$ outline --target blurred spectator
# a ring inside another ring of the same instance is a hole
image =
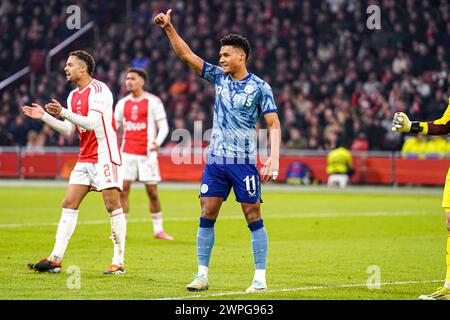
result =
[[[33,152],[39,152],[43,151],[43,147],[45,146],[45,139],[44,135],[33,130],[29,130],[27,137],[27,140],[26,149]]]
[[[329,152],[327,156],[327,167],[326,169],[328,176],[327,184],[329,188],[336,185],[341,188],[345,188],[348,183],[350,178],[354,171],[352,161],[352,156],[348,148],[348,144],[344,142],[338,143],[337,148]]]
[[[10,124],[8,132],[9,131],[13,137],[13,141],[15,145],[21,146],[25,146],[27,143],[27,138],[28,130],[26,126],[25,125],[24,116],[21,115],[16,117],[14,121]]]
[[[450,151],[450,143],[445,139],[441,136],[431,136],[429,141],[426,144],[424,150],[424,158],[431,159],[438,159],[446,157]]]
[[[402,157],[409,159],[418,159],[423,158],[426,145],[426,140],[423,135],[418,135],[414,136],[408,136],[408,137],[403,145],[401,152]]]
[[[286,148],[291,149],[307,149],[307,147],[308,147],[306,138],[303,137],[301,132],[298,128],[293,127],[289,129],[290,138],[288,142],[286,144]]]
[[[351,147],[351,151],[368,151],[369,149],[369,143],[367,139],[366,135],[363,131],[359,131],[361,132],[358,132],[356,139],[353,140]]]

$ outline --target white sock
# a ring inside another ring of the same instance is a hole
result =
[[[60,220],[58,225],[56,234],[55,238],[56,242],[55,243],[54,248],[48,259],[57,262],[63,261],[62,260],[68,244],[77,224],[78,210],[63,208]]]
[[[266,270],[264,269],[255,269],[254,278],[253,278],[254,280],[262,282],[264,284],[266,284]]]
[[[208,276],[208,270],[209,268],[205,266],[199,265],[198,268],[198,275],[201,275],[205,277],[206,279]]]
[[[163,231],[163,225],[162,212],[159,212],[150,214],[152,215],[153,229],[154,234],[156,234]]]
[[[446,279],[444,286],[445,288],[450,290],[450,282],[447,280]]]
[[[111,263],[119,266],[123,266],[124,264],[125,238],[126,240],[126,220],[121,207],[111,212],[111,229],[114,246],[114,255]]]

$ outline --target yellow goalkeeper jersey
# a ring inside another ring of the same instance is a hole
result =
[[[352,167],[352,157],[350,151],[343,147],[340,147],[334,150],[333,150],[328,154],[327,159],[327,174],[344,174],[348,173],[349,168]]]

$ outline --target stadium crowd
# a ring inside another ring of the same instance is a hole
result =
[[[404,137],[390,131],[393,114],[397,111],[404,111],[413,119],[430,120],[440,118],[447,104],[450,80],[449,66],[450,56],[450,6],[447,0],[387,0],[379,3],[381,11],[381,29],[369,29],[366,24],[368,2],[351,0],[301,1],[290,0],[236,1],[208,0],[185,0],[164,2],[132,1],[133,11],[129,16],[116,14],[119,9],[107,1],[79,1],[99,26],[100,40],[89,49],[97,61],[95,78],[107,83],[115,95],[115,101],[126,93],[123,83],[124,73],[128,67],[140,67],[146,69],[150,78],[148,89],[161,97],[165,104],[171,130],[183,127],[193,131],[194,120],[203,121],[203,131],[211,127],[214,96],[214,88],[194,74],[174,55],[162,30],[152,24],[152,16],[173,7],[172,21],[195,53],[207,61],[218,64],[219,38],[230,32],[244,34],[253,46],[248,69],[268,82],[272,87],[278,107],[283,130],[283,148],[292,149],[331,150],[340,139],[349,142],[352,150],[401,150]],[[64,1],[20,1],[5,1],[0,8],[0,80],[23,66],[41,60],[35,55],[42,55],[69,35],[65,27]],[[20,114],[19,107],[32,101],[46,103],[52,96],[64,102],[71,88],[65,81],[63,70],[65,56],[61,56],[58,66],[53,67],[54,73],[48,74],[38,67],[35,95],[30,94],[29,82],[16,83],[0,93],[0,145],[75,145],[77,138],[65,139],[37,121],[29,121]]]

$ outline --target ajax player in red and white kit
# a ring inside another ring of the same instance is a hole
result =
[[[147,81],[147,74],[143,69],[133,68],[126,73],[125,86],[130,93],[118,102],[115,109],[115,116],[117,129],[123,128],[123,132],[121,149],[122,153],[124,182],[121,194],[121,202],[125,213],[129,213],[129,194],[132,181],[139,181],[144,182],[149,199],[149,204],[153,225],[153,234],[156,239],[172,240],[174,239],[163,231],[163,221],[160,201],[158,196],[157,183],[161,180],[157,156],[157,150],[164,141],[169,131],[166,115],[163,104],[158,97],[145,91],[144,87]]]
[[[80,151],[78,161],[71,173],[68,188],[62,206],[62,213],[56,234],[56,242],[53,250],[49,257],[29,266],[31,269],[42,272],[61,272],[61,263],[68,244],[76,226],[79,206],[83,199],[90,190],[101,191],[105,206],[111,217],[111,228],[114,246],[114,256],[105,274],[117,274],[124,273],[124,258],[126,231],[126,221],[120,201],[120,193],[123,181],[121,169],[121,155],[118,145],[113,108],[113,96],[106,84],[91,77],[96,63],[90,54],[81,50],[69,53],[65,69],[67,80],[76,84],[77,88],[70,92],[67,101],[68,109],[63,108],[59,102],[54,99],[44,107],[48,113],[38,104],[23,107],[23,112],[29,117],[42,120],[57,131],[69,137],[76,127],[80,138]],[[59,116],[66,120],[60,121],[52,116]]]

